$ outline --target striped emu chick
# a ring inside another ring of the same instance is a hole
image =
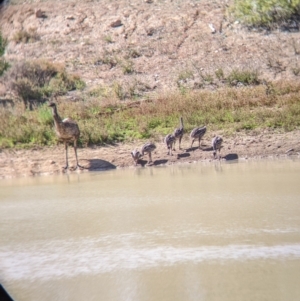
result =
[[[206,126],[202,126],[204,127],[198,127],[193,129],[190,134],[190,138],[192,139],[191,147],[192,149],[193,144],[196,139],[198,139],[199,143],[199,148],[201,148],[201,140],[206,132]]]
[[[174,155],[172,153],[173,144],[174,146],[176,139],[174,135],[172,134],[168,134],[164,139],[164,141],[168,149],[168,155],[172,155],[170,156]]]
[[[217,151],[219,151],[219,157],[218,157],[220,161],[220,151],[222,146],[223,140],[221,137],[217,136],[212,139],[213,155],[215,159],[216,157]]]
[[[149,164],[153,163],[152,158],[152,153],[156,148],[155,144],[153,143],[147,142],[149,143],[145,143],[142,147],[141,151],[141,155],[144,156],[145,153],[148,153],[149,157],[149,161],[148,164]]]
[[[132,157],[134,161],[135,165],[137,165],[139,160],[142,156],[139,150],[136,149],[132,151],[131,154]]]
[[[180,124],[179,128],[176,128],[173,133],[173,134],[175,137],[174,148],[173,148],[175,151],[175,146],[177,138],[179,141],[179,149],[181,149],[181,142],[184,132],[183,119],[184,118],[180,117]]]
[[[64,170],[68,169],[68,145],[69,143],[73,143],[74,150],[76,159],[76,165],[75,169],[79,168],[85,168],[81,166],[80,166],[78,162],[77,149],[77,142],[80,135],[80,131],[77,123],[71,119],[70,118],[66,118],[62,120],[57,111],[56,103],[52,102],[48,106],[52,108],[52,114],[54,119],[55,129],[56,134],[59,140],[63,142],[65,146],[66,164],[67,165],[63,168]]]

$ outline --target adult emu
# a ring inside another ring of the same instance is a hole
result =
[[[80,131],[77,123],[73,120],[69,118],[66,118],[62,120],[57,111],[56,103],[52,102],[48,106],[52,108],[52,114],[54,119],[55,129],[56,134],[59,139],[59,140],[63,142],[65,146],[66,160],[66,165],[63,169],[65,170],[68,169],[68,144],[72,142],[73,142],[76,160],[76,165],[75,169],[80,168],[84,168],[83,166],[79,165],[78,161],[77,152],[77,142],[80,135]]]

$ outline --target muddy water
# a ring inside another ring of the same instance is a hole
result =
[[[234,164],[196,164],[156,168],[152,167],[83,174],[8,180],[0,180],[0,281],[15,299],[24,301],[55,300],[157,301],[220,300],[224,301],[245,300],[299,300],[300,291],[300,160],[242,162]]]

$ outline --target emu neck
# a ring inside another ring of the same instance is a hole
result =
[[[52,107],[52,113],[54,120],[55,124],[57,125],[62,123],[62,120],[60,116],[58,115],[56,106],[54,107]]]
[[[183,119],[181,117],[180,122],[180,127],[183,128]]]

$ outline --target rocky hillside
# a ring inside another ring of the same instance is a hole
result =
[[[87,84],[85,91],[101,88],[104,94],[106,88],[114,86],[125,91],[134,90],[138,94],[167,91],[181,87],[214,89],[222,84],[222,74],[228,74],[234,70],[244,70],[257,71],[260,78],[273,81],[280,79],[292,80],[300,77],[300,33],[288,31],[249,31],[227,16],[226,11],[231,1],[214,0],[142,0],[61,1],[57,0],[35,1],[14,1],[0,9],[0,25],[3,36],[9,41],[4,58],[9,61],[42,59],[65,64],[68,72],[78,74]],[[5,93],[3,86],[1,93]]]

